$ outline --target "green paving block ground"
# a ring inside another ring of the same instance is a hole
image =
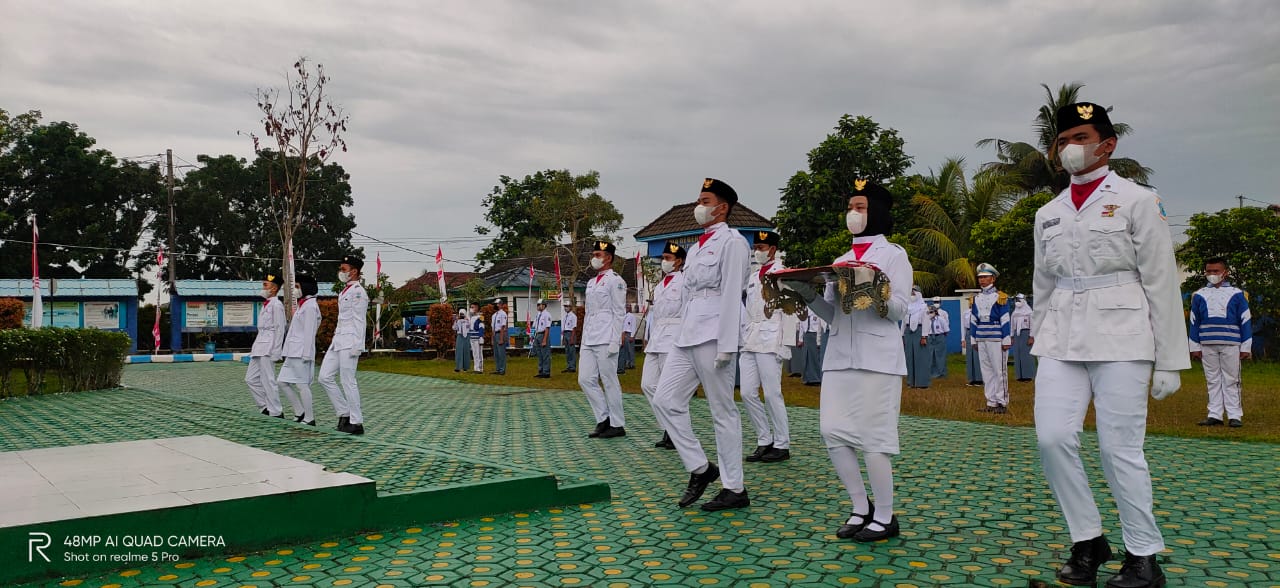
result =
[[[840,541],[833,535],[851,508],[820,443],[816,410],[792,408],[793,459],[782,463],[745,465],[752,508],[711,514],[674,506],[687,478],[674,453],[651,447],[658,434],[643,396],[625,395],[629,437],[607,440],[586,439],[592,419],[581,392],[501,388],[361,371],[368,438],[409,448],[430,447],[479,461],[609,481],[612,501],[411,527],[406,525],[371,534],[293,545],[262,552],[125,570],[48,585],[120,586],[652,586],[1025,586],[1028,579],[1049,579],[1070,541],[1041,475],[1032,429],[902,418],[902,454],[895,462],[902,538],[869,545]],[[124,382],[133,389],[11,401],[1,406],[0,450],[207,433],[257,446],[256,438],[280,439],[275,450],[370,477],[386,488],[489,475],[399,459],[337,454],[314,434],[253,413],[240,365],[130,366]],[[1173,586],[1280,586],[1280,448],[1268,445],[1152,437],[1147,447],[1156,487],[1157,513],[1169,547],[1161,559]],[[1120,543],[1116,512],[1097,467],[1095,437],[1084,435],[1084,447],[1103,507],[1104,523],[1113,542]],[[698,399],[692,409],[695,426],[707,445],[712,445],[706,402]],[[325,425],[335,420],[317,385],[318,417]]]

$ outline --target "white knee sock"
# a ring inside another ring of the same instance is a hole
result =
[[[850,447],[841,446],[839,447],[828,447],[828,453],[838,476],[846,488],[853,506],[853,514],[858,515],[865,515],[869,513],[869,504],[868,497],[861,474],[855,450]],[[849,524],[856,524],[860,522],[851,520]]]
[[[893,514],[894,499],[893,492],[893,475],[890,455],[882,453],[864,453],[863,457],[866,467],[869,480],[874,494],[875,504],[874,521],[886,525],[890,522]]]

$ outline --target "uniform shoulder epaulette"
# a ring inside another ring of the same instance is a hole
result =
[[[998,291],[997,303],[1001,305],[1006,305],[1008,300],[1008,294],[1002,291]]]

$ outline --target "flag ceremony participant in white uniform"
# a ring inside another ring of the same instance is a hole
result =
[[[673,346],[673,342],[680,327],[682,310],[683,264],[687,257],[687,251],[677,243],[667,242],[663,249],[661,265],[664,276],[654,287],[652,304],[647,315],[648,324],[644,361],[642,367],[641,388],[653,411],[660,426],[663,421],[654,402],[664,363]],[[674,450],[675,446],[668,432],[664,428],[662,438],[655,443],[655,447]]]
[[[316,348],[316,335],[322,317],[315,297],[319,289],[314,276],[299,273],[295,279],[296,295],[298,306],[294,313],[284,340],[281,353],[285,360],[277,378],[278,387],[288,396],[297,416],[295,421],[314,426],[315,422],[311,384],[313,379]]]
[[[578,324],[578,318],[573,307],[569,304],[565,304],[563,308],[564,312],[561,327],[562,342],[565,348],[566,367],[561,373],[575,373],[577,370],[578,356],[578,333],[576,332]]]
[[[580,349],[578,381],[593,411],[596,425],[588,437],[597,438],[609,438],[626,436],[621,387],[616,373],[617,357],[621,347],[623,322],[626,311],[626,284],[624,279],[613,270],[616,248],[611,242],[597,241],[593,246],[591,265],[598,273],[587,281],[585,315],[583,322],[582,345]]]
[[[1241,361],[1251,357],[1252,341],[1251,315],[1247,299],[1243,291],[1233,286],[1227,280],[1229,273],[1225,259],[1211,258],[1205,262],[1205,275],[1209,284],[1193,294],[1191,303],[1189,341],[1192,358],[1201,360],[1205,372],[1209,401],[1207,418],[1199,422],[1199,426],[1218,426],[1223,424],[1222,416],[1225,410],[1227,421],[1231,427],[1243,427],[1240,368]]]
[[[347,254],[339,265],[338,282],[345,285],[338,298],[338,319],[332,341],[322,361],[318,378],[339,417],[337,430],[359,436],[364,433],[361,400],[356,378],[357,364],[363,348],[369,299],[367,293],[360,282],[360,271],[363,265],[362,258]],[[337,379],[341,381],[340,390]]]
[[[894,486],[891,456],[900,453],[898,426],[903,378],[908,370],[898,322],[906,319],[914,274],[905,250],[885,238],[893,231],[892,196],[885,188],[866,180],[855,180],[849,201],[846,224],[854,238],[850,251],[835,260],[836,264],[859,262],[873,265],[889,278],[890,290],[886,316],[881,317],[873,306],[845,314],[836,283],[828,283],[821,298],[808,283],[787,283],[809,301],[809,310],[827,321],[830,334],[824,358],[820,405],[820,430],[836,473],[845,486],[853,506],[852,514],[836,532],[838,537],[867,543],[897,536],[901,527],[894,513]],[[859,467],[859,455],[866,469],[875,502],[870,501]]]
[[[1063,168],[1071,174],[1070,187],[1037,211],[1035,219],[1033,353],[1039,357],[1035,386],[1035,422],[1042,464],[1049,485],[1067,522],[1073,544],[1069,557],[1056,576],[1068,584],[1094,585],[1098,567],[1113,557],[1079,452],[1079,436],[1091,400],[1095,410],[1100,462],[1120,518],[1125,554],[1119,573],[1107,582],[1109,588],[1134,588],[1165,585],[1165,578],[1154,556],[1166,547],[1153,515],[1152,485],[1144,453],[1148,385],[1153,399],[1169,397],[1181,385],[1178,371],[1191,367],[1171,234],[1158,195],[1109,170],[1108,161],[1118,142],[1105,107],[1090,102],[1066,105],[1057,112],[1056,152]]]
[[[743,309],[741,299],[748,277],[750,248],[745,238],[725,222],[739,199],[733,188],[719,180],[707,178],[703,183],[694,211],[695,220],[705,232],[689,250],[685,266],[682,293],[682,320],[674,344],[665,361],[655,399],[662,426],[670,435],[690,479],[678,504],[683,509],[698,500],[712,482],[719,478],[724,489],[700,508],[710,511],[748,507],[750,503],[743,476],[741,418],[734,394],[735,359],[739,349]],[[719,466],[709,462],[693,430],[689,412],[690,401],[698,382],[705,392],[713,420]]]
[[[796,318],[779,310],[766,317],[762,286],[763,275],[785,268],[776,258],[780,239],[777,233],[770,231],[757,231],[754,236],[754,260],[760,267],[749,273],[746,293],[743,300],[744,315],[742,348],[738,358],[741,377],[741,395],[743,403],[757,436],[755,452],[744,459],[750,462],[780,462],[790,458],[790,438],[788,417],[782,393],[782,363],[789,360],[791,348],[786,345],[784,333],[794,333],[798,322]]]
[[[987,263],[980,263],[977,268],[977,280],[981,290],[973,299],[969,321],[973,344],[978,353],[983,381],[986,405],[978,411],[1005,415],[1009,401],[1008,376],[1008,351],[1011,346],[1011,336],[1006,294],[995,287],[995,282],[999,274],[995,267]]]
[[[1035,339],[1030,334],[1032,310],[1026,299],[1025,294],[1019,293],[1014,297],[1014,305],[1010,315],[1010,323],[1012,339],[1012,353],[1016,381],[1029,381],[1035,378],[1036,362],[1030,351]]]
[[[551,364],[550,333],[552,325],[552,319],[550,314],[547,310],[547,302],[541,298],[537,303],[537,312],[533,319],[532,349],[537,359],[538,372],[534,377],[551,379]]]
[[[947,366],[947,338],[950,331],[949,313],[942,308],[940,297],[934,296],[930,305],[929,318],[931,325],[931,333],[928,339],[928,346],[931,353],[931,378],[944,378],[948,375]]]
[[[507,364],[508,322],[507,303],[503,298],[494,301],[498,308],[492,316],[491,321],[493,329],[492,341],[494,357],[495,370],[494,375],[505,375]]]
[[[250,389],[256,403],[263,414],[283,418],[283,409],[275,377],[274,362],[279,361],[287,326],[283,305],[276,297],[284,280],[278,275],[268,275],[262,286],[261,294],[264,300],[258,316],[257,331],[250,353],[250,359],[245,380]],[[294,404],[295,416],[298,412],[299,406]]]
[[[484,317],[477,302],[470,305],[471,313],[471,323],[468,337],[469,341],[474,373],[484,373],[483,342],[485,333]]]

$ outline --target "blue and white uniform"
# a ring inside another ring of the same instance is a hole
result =
[[[1009,401],[1008,382],[1007,349],[1011,344],[1011,330],[1006,295],[993,286],[989,286],[975,296],[971,309],[969,325],[972,333],[972,339],[980,361],[986,404],[990,408],[1007,406]]]
[[[1215,286],[1206,286],[1193,294],[1191,302],[1189,337],[1189,347],[1192,352],[1201,351],[1209,398],[1208,417],[1221,420],[1224,410],[1228,419],[1243,419],[1241,399],[1240,368],[1241,353],[1251,353],[1252,345],[1251,313],[1244,292],[1224,281]]]

